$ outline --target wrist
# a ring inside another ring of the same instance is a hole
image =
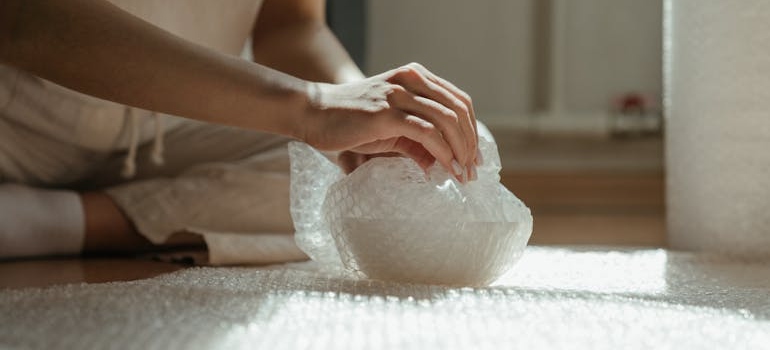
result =
[[[306,139],[309,126],[308,124],[313,120],[312,116],[316,111],[314,100],[317,93],[317,88],[313,82],[304,82],[299,89],[292,89],[287,94],[286,100],[283,105],[284,110],[288,112],[288,115],[281,119],[285,121],[283,128],[279,133],[298,140],[305,141]]]
[[[313,131],[320,129],[319,122],[323,119],[323,115],[327,107],[327,103],[328,93],[326,88],[331,84],[315,82],[307,82],[304,89],[304,104],[302,109],[292,124],[294,128],[293,137],[308,143],[312,143]]]
[[[235,125],[281,135],[300,140],[305,140],[307,125],[312,109],[315,88],[313,83],[264,67],[258,67],[257,84],[258,88],[251,91],[248,104],[239,105],[241,110],[247,118],[247,125]]]
[[[314,127],[314,123],[321,109],[320,105],[321,91],[319,83],[308,81],[303,84],[303,87],[296,97],[299,100],[298,107],[290,118],[289,129],[290,137],[306,142],[311,131]]]

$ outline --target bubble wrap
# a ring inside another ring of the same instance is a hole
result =
[[[313,262],[268,268],[194,268],[142,281],[58,286],[42,289],[0,290],[0,348],[31,349],[427,349],[733,349],[766,348],[770,339],[770,264],[719,256],[654,250],[628,251],[577,250],[529,247],[516,267],[490,288],[464,288],[351,279],[319,272]]]
[[[716,251],[740,255],[770,257],[770,133],[770,74],[770,59],[767,53],[770,40],[770,2],[763,0],[724,1],[720,0],[667,0],[665,4],[664,69],[664,101],[666,113],[666,146],[667,198],[669,237],[671,247],[678,249]]]
[[[462,184],[436,163],[429,171],[430,177],[412,160],[399,157],[376,158],[368,161],[347,176],[343,176],[337,166],[308,145],[296,142],[289,145],[291,161],[291,208],[296,230],[296,243],[313,259],[338,270],[343,266],[356,275],[375,279],[458,285],[484,285],[492,281],[513,266],[520,256],[532,232],[532,217],[528,208],[499,182],[500,161],[495,143],[481,138],[479,146],[485,162],[478,169],[478,180]]]

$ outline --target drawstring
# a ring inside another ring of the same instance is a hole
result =
[[[136,173],[136,159],[139,141],[140,132],[138,119],[133,109],[129,107],[126,107],[125,113],[130,131],[129,140],[129,147],[128,152],[124,160],[122,174],[123,178],[132,178]],[[151,161],[157,165],[162,165],[164,161],[163,153],[164,149],[164,134],[163,119],[157,113],[153,112],[152,116],[154,120],[155,131],[153,147],[151,155]]]
[[[155,129],[155,134],[151,158],[152,162],[156,165],[163,165],[164,163],[163,150],[164,152],[164,129],[163,120],[157,113],[153,112],[152,115],[154,119]]]
[[[125,178],[130,178],[134,176],[136,171],[136,156],[138,144],[139,132],[139,127],[136,118],[136,116],[131,108],[126,107],[125,114],[127,116],[128,126],[130,130],[129,145],[128,153],[124,160],[122,175]]]

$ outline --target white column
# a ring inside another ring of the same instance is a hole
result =
[[[760,0],[725,1],[721,0],[665,0],[664,38],[665,106],[666,115],[668,228],[671,247],[678,249],[717,251],[756,256],[770,256],[770,1]]]

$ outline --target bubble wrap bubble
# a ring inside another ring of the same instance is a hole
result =
[[[529,209],[499,182],[500,161],[495,143],[482,138],[479,144],[485,163],[478,168],[478,180],[462,184],[436,163],[429,171],[429,179],[413,160],[399,157],[375,158],[365,163],[349,175],[343,176],[335,165],[308,145],[296,142],[289,145],[292,171],[292,216],[295,222],[297,244],[312,258],[332,268],[345,266],[347,270],[361,276],[377,279],[458,285],[481,285],[489,283],[513,266],[520,256],[532,232],[532,219]]]
[[[654,250],[630,251],[575,250],[529,247],[515,269],[489,288],[463,288],[354,279],[319,272],[313,262],[268,268],[194,268],[146,280],[119,283],[67,285],[41,289],[0,290],[0,348],[33,349],[485,349],[763,349],[770,343],[770,263],[732,259],[728,257]]]
[[[678,249],[718,251],[742,255],[770,257],[770,140],[770,74],[770,59],[767,53],[770,40],[770,2],[762,0],[723,1],[717,0],[669,0],[665,2],[664,79],[665,84],[667,200],[670,245]]]

